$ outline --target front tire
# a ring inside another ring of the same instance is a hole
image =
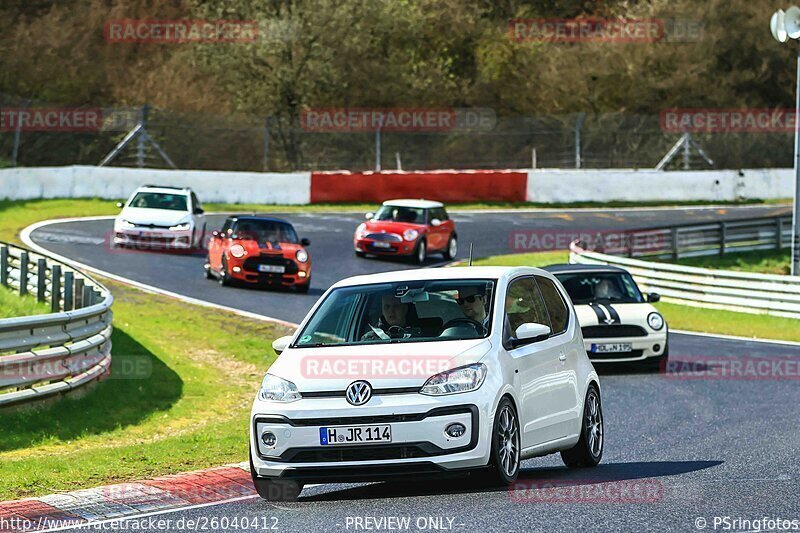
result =
[[[296,288],[297,292],[302,293],[304,294],[309,292],[310,286],[310,280],[309,282],[301,285],[296,285]]]
[[[520,433],[517,413],[511,401],[507,398],[503,398],[500,402],[495,416],[492,434],[492,444],[488,471],[485,481],[491,486],[505,486],[515,482],[519,474],[520,462]]]
[[[579,441],[573,448],[560,452],[564,464],[569,468],[596,467],[600,462],[602,457],[604,440],[604,430],[601,401],[599,392],[595,385],[590,385],[585,399],[582,417],[581,433]]]
[[[366,253],[362,251],[356,250],[355,251],[355,255],[360,258],[362,258],[366,257]]]
[[[228,286],[232,283],[228,272],[227,261],[223,256],[222,260],[221,269],[219,273],[218,282],[220,286]]]
[[[258,477],[254,468],[251,455],[250,460],[250,465],[251,477],[255,488],[259,496],[263,499],[269,501],[296,501],[303,488],[302,484],[291,480],[269,479]]]
[[[425,240],[420,240],[414,253],[414,262],[420,265],[424,263],[427,257],[427,246]]]
[[[443,255],[446,260],[453,260],[457,253],[458,249],[457,238],[455,234],[452,234],[448,241],[447,247]]]

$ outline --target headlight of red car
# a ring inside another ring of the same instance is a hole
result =
[[[230,255],[236,258],[240,258],[246,255],[246,251],[242,245],[238,244],[235,244],[229,248]]]
[[[302,249],[298,250],[297,249],[296,255],[297,262],[304,263],[308,261],[308,255],[306,251]]]
[[[412,241],[416,240],[419,235],[419,231],[412,229],[407,229],[403,234],[404,239],[407,241]]]
[[[357,240],[361,240],[365,238],[366,234],[366,225],[363,223],[357,227],[356,232],[356,238]]]

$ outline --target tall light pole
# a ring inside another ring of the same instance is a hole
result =
[[[795,117],[795,137],[794,160],[795,180],[792,239],[791,275],[800,277],[800,136],[800,46],[797,57]],[[770,22],[771,33],[777,42],[786,42],[790,39],[795,40],[800,39],[800,7],[794,6],[785,11],[779,10],[772,15]]]

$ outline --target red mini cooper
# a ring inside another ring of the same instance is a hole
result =
[[[367,221],[359,225],[354,235],[354,246],[356,255],[363,257],[368,254],[383,255],[408,256],[421,265],[430,253],[442,253],[447,260],[455,258],[457,251],[457,236],[454,223],[449,217],[442,203],[424,200],[391,200],[385,202],[376,213],[366,214]]]
[[[310,286],[311,264],[309,255],[305,248],[311,242],[307,239],[299,239],[293,227],[289,222],[276,218],[260,216],[232,216],[226,219],[223,229],[213,232],[208,245],[208,258],[205,268],[207,278],[212,279],[216,278],[221,285],[228,285],[234,281],[269,286],[295,287],[299,292],[307,292]]]

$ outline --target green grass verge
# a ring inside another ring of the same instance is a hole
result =
[[[665,316],[670,328],[701,332],[770,339],[793,341],[800,341],[800,330],[796,319],[784,318],[761,314],[753,314],[695,307],[664,302],[659,302],[656,306]],[[556,263],[568,263],[568,253],[559,251],[502,255],[478,259],[472,263],[477,266],[532,266],[541,267]]]
[[[79,398],[66,396],[39,407],[0,412],[0,501],[213,466],[247,460],[247,421],[251,403],[263,373],[274,358],[270,340],[288,333],[288,328],[186,304],[169,298],[149,294],[113,282],[105,281],[115,296],[112,377],[94,385]]]
[[[20,297],[18,293],[0,285],[0,319],[32,315],[45,314],[50,312],[49,306],[38,302],[34,296],[28,295]]]
[[[723,256],[707,256],[687,258],[681,258],[678,263],[684,265],[706,268],[786,275],[790,273],[791,252],[788,248],[782,251],[770,250],[731,253]]]

